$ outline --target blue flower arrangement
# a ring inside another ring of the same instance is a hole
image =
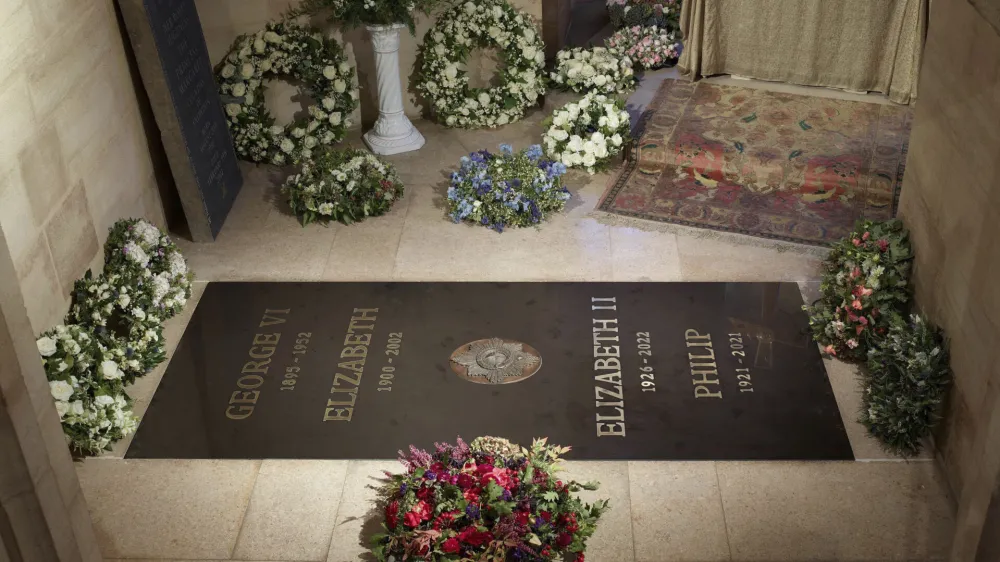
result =
[[[501,144],[499,155],[481,150],[462,157],[460,169],[452,174],[447,196],[450,216],[455,222],[468,221],[477,223],[500,232],[507,227],[518,227],[538,224],[550,213],[562,210],[570,196],[569,191],[563,186],[560,177],[567,172],[564,164],[543,158],[543,150],[539,144],[515,153],[510,144]]]

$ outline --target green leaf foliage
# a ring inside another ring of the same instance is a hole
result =
[[[861,221],[851,234],[833,246],[824,264],[825,271],[821,283],[821,297],[813,305],[804,307],[809,315],[809,323],[814,339],[823,346],[826,353],[848,360],[863,361],[873,343],[885,334],[889,325],[900,319],[910,298],[909,278],[912,255],[908,234],[899,219],[885,222]]]
[[[862,375],[862,391],[863,403],[860,420],[874,437],[878,438],[888,450],[906,457],[919,453],[923,442],[939,419],[939,408],[951,379],[947,353],[941,332],[920,316],[914,315],[907,320],[895,319],[889,327],[888,333],[876,343],[868,353],[868,359]]]

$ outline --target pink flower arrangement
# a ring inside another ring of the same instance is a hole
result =
[[[622,52],[636,64],[646,69],[654,69],[675,64],[680,54],[682,47],[673,32],[654,26],[646,27],[634,26],[619,30],[605,42],[608,47]]]

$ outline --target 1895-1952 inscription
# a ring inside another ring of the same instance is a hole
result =
[[[801,330],[805,323],[796,284],[656,283],[523,283],[517,284],[451,283],[211,283],[207,289],[128,452],[128,457],[236,458],[391,458],[398,448],[464,436],[499,435],[523,442],[540,435],[572,446],[577,459],[847,459],[853,456],[818,351]]]

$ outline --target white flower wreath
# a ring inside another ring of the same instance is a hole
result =
[[[217,77],[236,151],[239,156],[255,162],[267,162],[275,164],[297,163],[310,157],[314,148],[321,144],[328,145],[342,140],[350,121],[348,117],[357,105],[357,93],[353,85],[355,72],[337,43],[315,31],[300,27],[289,21],[273,21],[256,34],[244,35],[237,39],[218,71]],[[285,127],[276,125],[266,108],[262,90],[267,79],[287,77],[302,83],[303,93],[318,103],[308,108],[309,119],[299,119]]]
[[[546,153],[568,167],[581,167],[591,174],[607,168],[611,158],[620,152],[630,133],[630,119],[622,101],[602,94],[590,93],[577,102],[568,104],[555,111],[550,119],[551,125],[543,136]]]
[[[536,103],[545,90],[544,46],[531,16],[513,7],[504,0],[480,0],[460,4],[443,13],[425,36],[420,51],[422,60],[415,88],[431,103],[431,112],[448,127],[480,128],[501,126],[522,119],[527,108]],[[467,73],[458,66],[477,48],[497,48],[506,67],[498,71],[500,84],[489,88],[470,88]]]
[[[631,59],[618,50],[601,47],[565,49],[557,53],[557,65],[550,77],[558,88],[584,93],[592,91],[612,95],[627,94],[635,88],[635,78]]]

